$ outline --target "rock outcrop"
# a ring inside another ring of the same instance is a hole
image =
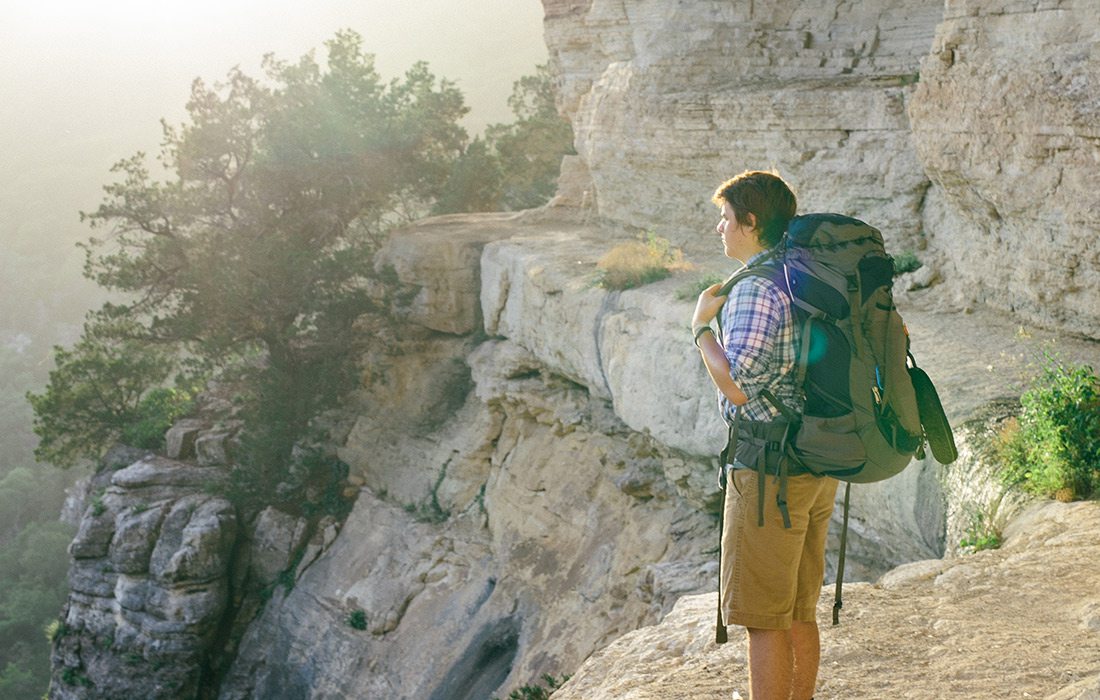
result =
[[[827,209],[860,216],[880,224],[894,248],[915,250],[922,238],[920,210],[929,184],[913,149],[906,107],[943,10],[939,5],[910,0],[868,3],[839,3],[828,0],[735,4],[702,0],[687,2],[592,0],[585,2],[545,0],[545,34],[551,57],[562,75],[563,110],[573,122],[577,151],[589,166],[600,215],[638,227],[655,229],[686,244],[708,239],[715,213],[708,196],[721,180],[749,167],[776,167],[796,185],[804,211]]]
[[[708,197],[718,182],[745,168],[776,168],[795,185],[803,211],[830,210],[861,217],[882,229],[892,252],[915,252],[957,306],[982,302],[1040,323],[1100,338],[1100,245],[1096,241],[1098,211],[1097,56],[1092,47],[1100,37],[1100,8],[1086,0],[949,0],[944,4],[907,0],[847,4],[827,0],[734,4],[710,1],[544,0],[546,40],[562,86],[562,110],[573,122],[578,153],[590,171],[594,204],[602,217],[662,233],[692,248],[709,238],[714,216]]]
[[[1095,502],[1067,504],[1045,502],[1028,509],[1006,528],[1004,548],[953,559],[915,562],[891,571],[876,582],[845,586],[845,610],[838,627],[822,627],[823,652],[817,697],[876,700],[883,698],[959,698],[1029,697],[1053,700],[1087,700],[1100,695],[1100,507]],[[713,595],[683,597],[661,624],[628,634],[589,659],[565,686],[554,694],[554,700],[678,700],[682,698],[726,700],[736,693],[748,698],[744,636],[731,630],[729,645],[713,645]],[[828,620],[829,592],[823,596],[819,617]]]
[[[102,471],[90,485],[92,496],[71,546],[70,595],[54,640],[52,698],[161,698],[165,700],[197,696],[209,654],[229,601],[231,559],[238,532],[236,510],[226,499],[205,493],[203,488],[222,479],[221,471],[151,456],[116,471]]]
[[[477,698],[573,669],[587,656],[626,630],[658,620],[680,596],[714,587],[714,453],[723,437],[709,383],[683,325],[692,305],[675,294],[702,272],[687,272],[635,290],[610,292],[595,285],[595,262],[612,242],[579,223],[514,221],[507,239],[476,215],[421,222],[400,244],[408,249],[436,250],[432,238],[460,241],[481,251],[476,287],[483,330],[463,336],[409,324],[392,352],[370,358],[356,422],[341,455],[365,486],[340,535],[302,566],[290,591],[280,587],[246,635],[221,697],[265,697],[278,688],[297,696]],[[963,429],[961,461],[947,472],[930,460],[885,483],[854,489],[847,579],[872,580],[898,564],[941,556],[967,525],[956,521],[995,498],[995,479],[974,476],[989,469]],[[905,311],[917,356],[937,381],[952,420],[959,424],[1002,395],[1019,390],[1029,375],[1028,366],[1053,339],[991,315]],[[445,284],[426,260],[409,260],[401,281],[418,288],[418,274]],[[1068,358],[1095,358],[1095,346],[1061,340],[1059,346]],[[827,563],[833,568],[835,532]],[[454,298],[440,286],[439,298]]]
[[[926,225],[937,232],[935,244],[945,260],[945,275],[972,300],[1100,339],[1100,186],[1100,56],[1092,48],[1100,38],[1100,6],[1088,0],[1031,2],[996,0],[992,2],[948,2],[929,55],[921,63],[920,80],[909,106],[914,145],[924,170],[945,202],[928,213]]]

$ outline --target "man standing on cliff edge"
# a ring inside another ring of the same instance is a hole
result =
[[[745,626],[747,630],[751,700],[808,700],[814,695],[820,655],[816,608],[824,577],[824,546],[838,481],[791,470],[785,498],[791,527],[786,527],[777,501],[779,478],[763,478],[730,455],[730,464],[724,465],[725,497],[720,580],[720,608],[725,624]],[[717,283],[700,293],[692,320],[693,335],[707,370],[719,393],[719,404],[724,420],[737,427],[738,435],[765,429],[782,415],[771,399],[799,413],[805,401],[796,373],[798,336],[785,290],[765,275],[748,275],[735,284],[727,297],[716,296],[722,285]],[[717,231],[721,236],[725,255],[752,268],[770,260],[796,210],[796,197],[781,177],[769,172],[748,171],[721,184],[712,200],[722,209]],[[721,309],[721,337],[709,326]],[[758,515],[760,488],[768,507]]]

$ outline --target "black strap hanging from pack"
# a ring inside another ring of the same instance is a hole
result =
[[[719,513],[719,541],[718,545],[719,577],[716,627],[715,634],[715,642],[720,645],[728,642],[728,632],[725,624],[722,607],[722,578],[721,569],[724,528],[725,497],[729,484],[728,463],[732,461],[736,452],[737,434],[740,421],[740,413],[735,413],[734,419],[729,426],[728,437],[726,445],[720,454],[719,477],[719,483],[723,493],[723,499]]]
[[[843,605],[842,600],[842,588],[844,572],[846,541],[848,522],[850,497],[851,483],[847,482],[845,486],[845,491],[843,517],[843,523],[840,540],[838,563],[835,587],[835,597],[832,615],[832,624],[835,626],[839,624],[839,613]]]

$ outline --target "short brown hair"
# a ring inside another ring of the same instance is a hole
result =
[[[748,225],[747,214],[752,213],[755,218],[761,244],[770,249],[779,243],[791,218],[796,214],[796,198],[790,186],[775,172],[759,171],[746,171],[721,184],[711,199],[718,207],[727,202],[733,210],[738,223]]]

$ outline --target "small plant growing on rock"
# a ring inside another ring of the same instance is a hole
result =
[[[78,668],[66,667],[61,674],[61,681],[67,685],[74,686],[92,687],[92,682],[88,676],[81,672]]]
[[[63,638],[71,631],[61,620],[56,619],[48,623],[44,628],[44,632],[47,640],[51,643]]]
[[[676,293],[676,299],[683,301],[695,301],[704,290],[713,285],[724,281],[725,277],[715,274],[709,274],[679,288]]]
[[[915,271],[923,266],[923,264],[912,251],[904,251],[893,257],[894,265],[896,274],[902,274]]]
[[[625,242],[615,246],[599,259],[597,265],[599,272],[598,286],[612,290],[624,290],[640,286],[666,278],[676,270],[687,269],[688,265],[683,259],[682,251],[673,247],[667,239],[649,233],[642,236],[637,240]]]
[[[1048,355],[1048,364],[1021,398],[1022,410],[1018,420],[1007,422],[997,440],[996,450],[1002,464],[1002,476],[1008,484],[1018,486],[1028,492],[1065,501],[1093,497],[1100,488],[1100,380],[1088,365],[1066,365]]]
[[[100,493],[93,498],[91,505],[91,513],[93,517],[100,517],[106,510],[106,506],[103,500],[102,493]]]
[[[544,674],[541,678],[542,683],[531,685],[525,685],[509,693],[506,700],[546,700],[569,679],[570,676],[564,675],[559,679],[549,674]],[[499,700],[499,698],[493,698],[493,700]]]
[[[367,619],[365,611],[358,609],[353,611],[348,615],[347,624],[354,629],[362,631],[367,629]]]
[[[999,548],[1002,543],[1001,533],[995,522],[995,509],[990,512],[977,511],[972,513],[969,525],[963,539],[959,542],[959,546],[967,551],[974,552]]]

